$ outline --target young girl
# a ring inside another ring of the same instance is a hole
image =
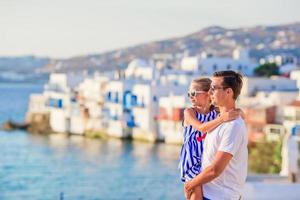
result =
[[[235,110],[228,112],[222,116],[218,116],[217,110],[211,105],[209,92],[211,81],[209,78],[202,78],[193,80],[189,88],[188,96],[193,107],[185,109],[184,114],[184,122],[183,120],[184,130],[183,132],[184,136],[184,142],[181,149],[179,166],[180,170],[181,179],[184,183],[192,179],[201,172],[201,161],[203,150],[203,141],[207,132],[211,131],[225,121],[229,121],[237,118],[240,114],[240,110]],[[202,199],[202,190],[200,185],[197,189],[195,189],[191,195],[191,200],[198,199],[196,200]]]

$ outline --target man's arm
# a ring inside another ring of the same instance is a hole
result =
[[[215,159],[212,163],[193,179],[185,184],[185,192],[187,195],[191,194],[191,193],[195,187],[209,182],[216,178],[217,177],[223,172],[225,168],[229,163],[232,158],[232,154],[226,152],[220,151],[219,150],[216,154]]]

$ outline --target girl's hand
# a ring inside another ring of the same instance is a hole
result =
[[[237,110],[242,118],[245,119],[245,114],[242,109],[238,108],[234,110]]]
[[[236,110],[232,110],[224,113],[220,115],[221,118],[223,122],[225,122],[233,120],[239,117],[240,115],[240,110],[238,109],[234,109]]]

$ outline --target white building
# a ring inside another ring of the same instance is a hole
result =
[[[186,86],[186,89],[188,89],[188,87],[191,82],[194,78],[199,78],[199,74],[196,72],[191,72],[182,70],[174,69],[163,69],[160,73],[159,84],[166,85],[177,85]]]
[[[257,92],[262,91],[268,92],[277,91],[286,91],[293,92],[298,91],[297,85],[295,80],[293,80],[283,77],[279,77],[275,76],[270,78],[258,77],[244,77],[243,80],[243,87],[241,93],[242,96],[252,96],[256,94]]]
[[[182,86],[172,84],[172,83],[164,85],[160,84],[157,82],[151,81],[153,82],[138,83],[133,86],[132,92],[136,99],[136,105],[133,106],[132,110],[134,118],[135,125],[132,133],[133,138],[144,139],[150,141],[163,140],[164,136],[160,134],[158,130],[157,123],[155,120],[156,117],[159,113],[159,103],[160,99],[171,94],[172,93],[176,94],[184,92],[186,88]]]
[[[159,91],[151,81],[148,81],[144,83],[138,83],[133,86],[132,92],[132,96],[135,100],[132,105],[132,112],[133,116],[134,124],[132,132],[132,137],[136,139],[142,139],[150,141],[155,141],[160,138],[157,134],[157,129],[156,124],[154,121],[154,117],[158,111],[158,107]]]
[[[129,63],[129,64],[125,71],[125,80],[121,77],[116,78],[108,83],[106,89],[106,94],[104,114],[108,117],[103,121],[107,121],[107,133],[112,136],[122,138],[128,137],[132,135],[132,129],[135,125],[134,116],[133,117],[132,107],[137,104],[137,98],[132,92],[135,83],[147,80],[154,80],[155,76],[155,69],[154,65],[144,60],[140,59],[136,59]]]
[[[71,133],[82,134],[87,131],[99,131],[104,128],[103,119],[102,121],[103,113],[103,107],[105,99],[106,86],[109,80],[109,78],[105,76],[101,76],[96,74],[93,78],[87,78],[78,86],[77,91],[78,92],[77,97],[77,105],[72,105],[72,111],[70,121],[71,125],[70,130]]]
[[[297,138],[300,139],[300,99],[296,99],[292,101],[284,107],[284,120],[283,124],[288,132],[288,133],[299,137]]]
[[[163,136],[165,143],[178,144],[182,144],[183,140],[183,128],[182,124],[183,116],[183,112],[186,107],[188,107],[189,104],[186,97],[182,95],[170,95],[166,97],[162,97],[159,101],[159,105],[160,111],[157,119],[158,121],[159,130],[159,135]]]
[[[71,103],[71,94],[70,89],[67,85],[67,76],[64,74],[51,74],[50,77],[49,81],[46,85],[45,83],[43,95],[47,100],[46,101],[46,106],[50,111],[50,125],[51,129],[55,132],[66,132],[69,130],[69,126],[70,122],[69,122]]]
[[[256,66],[257,68],[257,63],[255,63],[251,62],[248,53],[248,51],[244,49],[237,49],[233,52],[233,56],[232,58],[228,57],[212,57],[214,56],[207,57],[205,53],[202,54],[200,58],[199,56],[193,57],[184,57],[182,60],[181,65],[181,69],[183,70],[196,72],[201,75],[211,76],[215,71],[227,70],[231,70],[240,72],[244,75],[248,76],[252,76],[254,70]]]
[[[104,111],[107,118],[106,120],[108,124],[107,125],[107,133],[112,136],[121,138],[125,138],[131,136],[131,131],[127,128],[127,123],[132,117],[131,109],[127,108],[131,106],[132,96],[132,89],[134,81],[132,80],[112,80],[107,84],[106,89],[106,99],[104,105],[105,109]]]
[[[242,108],[245,107],[256,107],[265,106],[269,107],[272,106],[276,106],[276,123],[282,123],[284,119],[283,111],[284,105],[288,104],[290,102],[297,97],[298,93],[297,91],[273,91],[269,92],[269,91],[265,92],[261,91],[257,92],[255,96],[240,96],[238,100],[238,106]]]
[[[105,107],[107,108],[107,113],[109,113],[108,126],[107,132],[110,135],[118,137],[126,137],[130,135],[135,139],[140,139],[150,141],[162,140],[164,138],[158,132],[157,122],[154,121],[159,112],[159,99],[164,96],[168,96],[170,93],[181,94],[187,91],[188,84],[190,81],[190,76],[185,72],[180,74],[181,70],[158,70],[151,63],[140,59],[136,59],[130,63],[125,71],[125,75],[126,79],[114,80],[109,82],[107,86]]]
[[[299,95],[298,98],[293,98],[292,102],[290,98],[287,98],[284,100],[289,102],[281,105],[282,106],[277,106],[277,109],[281,108],[281,114],[280,112],[281,120],[279,123],[275,124],[269,124],[269,125],[265,127],[265,132],[269,138],[276,138],[284,136],[285,138],[285,134],[291,135],[297,137],[298,140],[300,140],[300,104]]]
[[[298,89],[299,89],[299,97],[300,95],[300,70],[294,70],[296,71],[292,71],[290,74],[290,79],[295,80],[296,80]]]
[[[133,79],[150,80],[154,80],[158,78],[158,71],[155,66],[154,63],[145,61],[145,60],[140,59],[136,59],[129,63],[129,64],[126,70],[125,71],[125,75],[126,79]]]
[[[297,57],[292,55],[286,54],[280,54],[276,55],[269,55],[264,58],[261,58],[259,61],[260,64],[270,63],[274,63],[278,66],[283,66],[288,64],[292,64],[296,65],[298,62],[298,61]]]
[[[86,129],[88,117],[89,117],[86,111],[83,106],[81,106],[77,103],[75,102],[71,104],[70,119],[69,132],[73,134],[84,135]]]

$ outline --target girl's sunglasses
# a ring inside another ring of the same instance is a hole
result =
[[[199,91],[195,90],[193,91],[189,91],[188,93],[188,97],[195,97],[197,94],[202,93],[208,93],[205,91]]]

